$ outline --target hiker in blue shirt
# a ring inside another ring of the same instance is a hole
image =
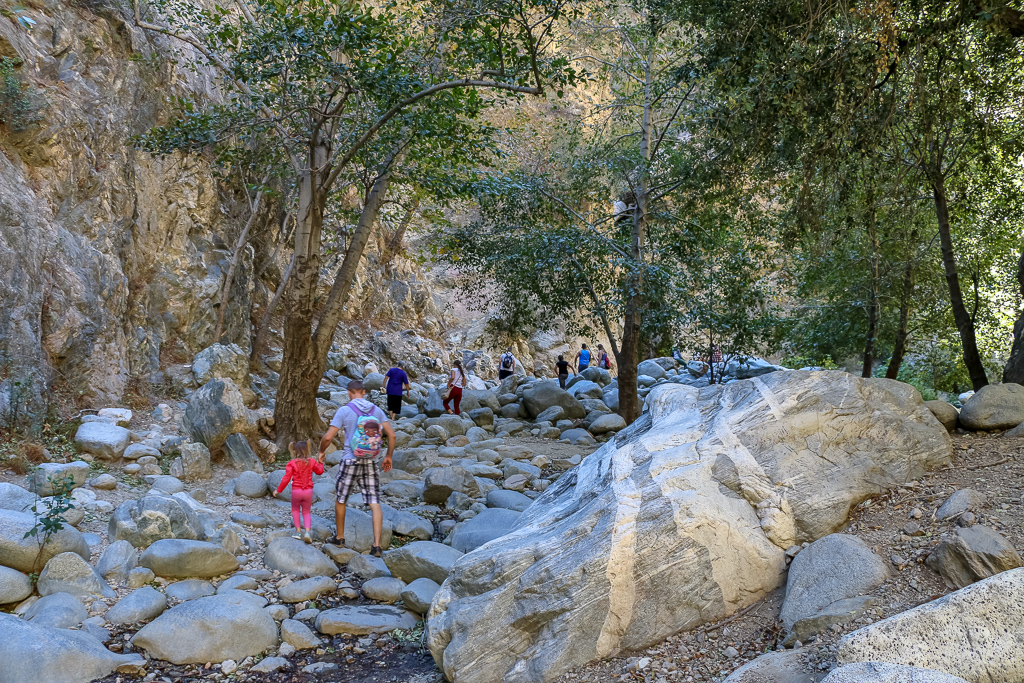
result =
[[[577,367],[577,373],[581,372],[587,368],[590,364],[592,356],[585,343],[581,344],[581,350],[576,355],[574,360],[575,360]]]

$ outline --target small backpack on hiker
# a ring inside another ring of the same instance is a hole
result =
[[[381,421],[371,412],[364,412],[350,402],[349,406],[357,415],[357,423],[349,442],[352,453],[358,458],[365,458],[374,459],[381,453],[383,440],[383,431]]]

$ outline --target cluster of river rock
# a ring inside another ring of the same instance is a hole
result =
[[[105,409],[83,421],[76,437],[83,461],[42,464],[21,486],[0,483],[0,604],[8,605],[0,658],[13,663],[0,680],[48,683],[92,680],[114,671],[144,672],[148,657],[178,664],[213,663],[222,672],[291,670],[297,652],[316,652],[330,636],[412,631],[423,621],[426,643],[446,677],[453,682],[549,680],[586,662],[658,642],[673,633],[725,617],[787,585],[782,617],[790,644],[863,612],[866,592],[886,578],[886,565],[856,538],[839,534],[853,506],[950,461],[952,444],[944,425],[1010,422],[1016,384],[980,391],[953,419],[903,383],[821,371],[786,371],[753,361],[733,370],[730,383],[709,385],[699,369],[656,358],[640,365],[646,414],[629,428],[615,412],[616,382],[603,369],[589,368],[562,391],[554,380],[516,374],[498,383],[473,376],[459,416],[442,414],[439,375],[414,384],[395,426],[399,442],[392,471],[383,475],[385,557],[372,558],[370,518],[354,495],[346,521],[347,548],[331,545],[336,451],[327,457],[331,469],[314,481],[314,544],[292,538],[286,504],[266,498],[282,477],[269,408],[255,408],[275,378],[251,378],[235,349],[217,345],[201,353],[191,365],[197,387],[183,404],[161,404],[147,420],[122,409]],[[974,681],[1020,681],[1024,643],[1007,641],[998,632],[1024,605],[1024,577],[1017,552],[996,532],[967,524],[929,557],[929,564],[963,592],[857,632],[844,647],[841,661],[927,666]],[[375,368],[336,363],[323,378],[318,401],[326,418],[345,402],[347,380],[358,375],[377,397],[384,378]],[[46,537],[39,520],[63,482],[72,487],[64,528]],[[105,535],[77,530],[85,515],[108,520]],[[90,461],[103,463],[110,472],[96,476]],[[972,500],[950,503],[965,515]],[[237,476],[217,478],[226,463]],[[963,650],[951,658],[948,642]]]

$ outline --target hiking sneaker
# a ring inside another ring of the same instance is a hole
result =
[[[382,558],[382,551],[381,547],[377,546],[372,546],[370,552],[371,555],[378,558]]]
[[[301,534],[298,532],[296,532],[296,533],[292,535],[292,538],[299,539],[297,540],[302,540],[302,534]]]
[[[304,533],[303,538],[304,542],[308,544],[313,542],[311,541],[313,540],[309,530],[308,530]]]

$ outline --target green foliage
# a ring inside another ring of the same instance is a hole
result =
[[[37,500],[33,505],[31,509],[35,518],[35,525],[23,536],[27,538],[34,537],[40,539],[40,554],[52,535],[64,529],[63,515],[76,507],[70,495],[75,483],[72,476],[56,478],[48,477],[53,493],[50,497]]]
[[[678,8],[698,29],[705,103],[715,124],[712,146],[743,171],[732,182],[758,188],[782,207],[788,253],[786,288],[794,303],[786,342],[804,355],[847,357],[864,351],[870,340],[877,355],[904,339],[959,345],[968,357],[974,344],[963,323],[973,328],[982,360],[1005,357],[1010,318],[1020,299],[1006,285],[1021,232],[1021,119],[1016,113],[1024,96],[1024,53],[1019,10],[1004,5],[984,12],[965,11],[953,0],[931,0],[913,5],[852,5],[831,1],[811,6],[776,0],[684,0]],[[944,264],[939,238],[944,202],[948,202],[951,242]],[[956,302],[943,269],[955,263],[965,303]]]
[[[798,369],[806,367],[820,367],[826,370],[836,370],[838,366],[833,359],[831,355],[827,354],[819,358],[802,355],[785,355],[780,363],[784,367],[792,369]]]
[[[38,119],[38,110],[33,101],[33,92],[17,70],[15,62],[8,57],[0,57],[0,124],[4,124],[11,132],[22,132]]]
[[[424,630],[424,623],[421,619],[413,629],[398,629],[390,633],[399,644],[407,643],[417,645],[422,645]]]

